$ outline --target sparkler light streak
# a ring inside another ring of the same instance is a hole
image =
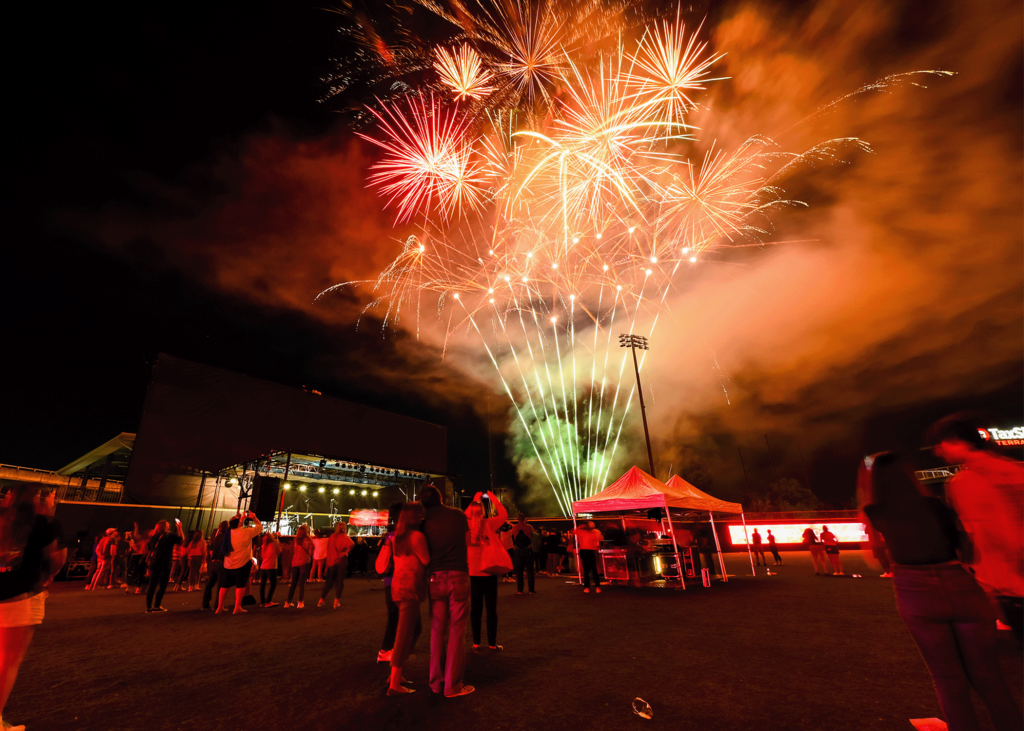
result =
[[[545,481],[565,514],[573,501],[592,495],[606,485],[635,389],[632,374],[623,382],[626,357],[612,340],[616,328],[651,336],[679,270],[706,260],[718,247],[763,241],[771,231],[768,213],[787,202],[780,187],[781,173],[802,162],[838,161],[849,149],[867,149],[859,140],[833,140],[803,155],[779,153],[768,139],[756,137],[729,153],[712,144],[691,160],[694,129],[685,123],[696,93],[715,80],[710,71],[716,59],[679,21],[649,27],[631,52],[618,40],[610,53],[593,57],[573,53],[575,33],[555,4],[510,0],[500,5],[480,0],[476,15],[458,0],[454,15],[430,0],[417,1],[463,30],[460,50],[437,49],[435,71],[455,98],[478,106],[445,105],[430,92],[405,104],[382,103],[376,134],[364,136],[386,152],[369,179],[398,210],[399,221],[415,220],[422,232],[407,239],[399,256],[375,280],[337,285],[367,285],[376,295],[367,309],[382,308],[385,329],[406,314],[415,317],[418,334],[423,300],[436,298],[439,313],[449,307],[449,335],[461,328],[479,338],[514,406],[513,436],[521,475]],[[516,105],[535,94],[547,102],[517,119]],[[597,2],[566,3],[577,16],[587,7],[596,14]]]

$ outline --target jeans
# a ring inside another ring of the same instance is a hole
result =
[[[535,590],[534,554],[531,548],[516,548],[514,554],[514,564],[516,576],[517,588],[518,593],[522,593],[524,584],[524,572],[527,573],[529,590],[532,594]]]
[[[321,600],[326,599],[332,587],[335,587],[335,600],[340,601],[344,587],[345,574],[347,570],[347,558],[342,558],[336,565],[326,567],[326,577],[324,586],[321,595]]]
[[[207,609],[211,609],[211,601],[213,592],[218,583],[220,571],[223,565],[223,561],[214,559],[209,562],[208,571],[208,578],[204,590],[202,604],[202,608]]]
[[[595,586],[600,587],[600,581],[597,568],[597,552],[594,550],[581,549],[579,553],[582,569],[584,588],[590,588],[590,577],[593,576]]]
[[[468,573],[464,571],[435,571],[430,576],[429,589],[431,620],[430,686],[433,693],[451,692],[461,687],[465,668],[465,656],[464,637],[469,611],[470,586]]]
[[[392,599],[391,584],[385,585],[385,600],[387,615],[387,622],[381,648],[382,651],[390,651],[394,649],[399,621],[400,612],[399,607]],[[417,611],[413,631],[412,642],[414,646],[422,631],[422,623],[420,613],[421,612]]]
[[[287,602],[292,603],[297,585],[299,589],[299,601],[303,603],[305,585],[309,575],[310,569],[310,562],[299,566],[292,566],[291,571],[291,583],[289,589]]]
[[[403,600],[396,603],[398,615],[397,629],[390,666],[396,668],[403,668],[418,637],[421,626],[420,605],[419,600]],[[430,658],[433,665],[433,651]]]
[[[481,644],[481,620],[485,605],[487,613],[487,627],[488,645],[492,647],[496,646],[497,623],[498,619],[496,609],[497,602],[498,576],[470,576],[471,598],[470,620],[474,646]]]
[[[147,609],[151,609],[154,607],[160,607],[165,591],[170,580],[171,568],[168,564],[161,566],[150,566],[150,573],[149,583],[147,591]]]
[[[273,594],[276,588],[277,580],[277,568],[271,569],[261,569],[260,574],[260,604],[263,605],[272,601]],[[269,594],[265,594],[265,587],[269,579],[270,589]]]
[[[1024,722],[999,668],[994,614],[988,599],[970,574],[958,563],[921,566],[894,565],[894,586],[898,611],[911,634],[932,676],[942,713],[950,731],[974,731],[979,728],[969,689],[974,689],[988,710],[994,726],[1001,731],[1022,729]]]

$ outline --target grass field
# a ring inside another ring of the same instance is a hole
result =
[[[399,699],[384,696],[387,666],[375,662],[384,626],[384,600],[380,580],[349,579],[340,610],[313,609],[321,584],[308,585],[306,610],[254,609],[244,616],[219,616],[199,611],[199,594],[167,594],[165,614],[144,614],[145,599],[118,590],[83,592],[81,582],[57,585],[48,601],[46,622],[37,630],[4,718],[27,726],[29,731],[206,729],[228,731],[248,729],[462,729],[674,729],[809,729],[830,731],[911,728],[908,719],[940,715],[929,675],[895,609],[891,584],[852,551],[843,556],[846,571],[865,578],[815,577],[805,554],[786,554],[777,575],[751,577],[745,554],[726,557],[733,580],[707,589],[691,584],[687,591],[609,587],[598,597],[557,578],[538,578],[538,595],[516,596],[514,585],[499,585],[499,640],[506,652],[491,656],[470,655],[466,679],[478,692],[458,699],[433,698],[426,686],[430,637],[426,628],[405,673],[419,692]],[[1021,652],[1004,631],[1001,660],[1020,702],[1024,679]],[[637,695],[652,704],[654,719],[644,720],[631,713],[631,702]]]

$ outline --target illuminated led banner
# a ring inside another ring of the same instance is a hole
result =
[[[819,539],[822,529],[822,523],[812,524],[798,524],[747,525],[747,537],[752,537],[754,528],[758,529],[762,539],[762,545],[766,550],[768,545],[767,531],[771,530],[778,544],[800,544],[803,539],[803,532],[808,528],[812,528]],[[864,525],[860,523],[837,523],[827,524],[840,543],[860,543],[868,541]],[[731,543],[735,546],[745,545],[743,525],[728,525]]]
[[[1024,426],[1019,426],[1011,429],[1005,429],[991,428],[987,430],[983,429],[979,429],[980,433],[985,440],[990,440],[994,441],[1001,446],[1024,446]]]

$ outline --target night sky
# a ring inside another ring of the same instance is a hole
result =
[[[400,331],[383,338],[372,321],[355,328],[356,300],[342,297],[316,309],[310,302],[346,266],[368,271],[388,257],[363,247],[329,249],[334,216],[361,218],[340,180],[363,177],[372,151],[354,138],[336,104],[318,102],[332,59],[345,50],[334,16],[311,2],[261,2],[42,6],[23,3],[9,24],[22,50],[8,74],[4,180],[8,215],[2,300],[5,316],[0,463],[55,469],[120,432],[137,429],[152,360],[162,352],[448,425],[450,469],[477,487],[488,486],[487,407],[502,424],[508,406],[483,383],[468,381],[434,347]],[[983,290],[987,273],[1017,266],[1010,282],[1000,278],[988,298],[938,314],[930,301],[906,299],[907,321],[874,340],[858,340],[860,351],[809,369],[805,364],[783,368],[749,358],[736,342],[714,345],[746,417],[722,416],[722,405],[688,392],[678,398],[693,405],[687,418],[664,417],[658,422],[695,450],[722,497],[741,497],[744,489],[734,461],[740,445],[755,485],[770,479],[762,433],[769,432],[779,470],[802,480],[807,473],[818,496],[838,508],[850,498],[857,456],[884,448],[915,450],[929,421],[959,408],[987,409],[1006,427],[1024,423],[1021,294],[1020,122],[1021,118],[1020,23],[1005,22],[1013,36],[1000,42],[1006,56],[987,60],[980,51],[959,47],[954,3],[899,3],[897,20],[858,41],[865,68],[858,77],[846,68],[838,92],[914,63],[941,63],[964,71],[919,112],[923,119],[960,94],[943,140],[935,144],[930,127],[906,145],[935,150],[934,169],[967,169],[948,150],[977,144],[975,166],[1008,165],[1007,184],[993,175],[995,194],[1010,202],[964,210],[978,224],[977,243],[1006,253],[982,262],[971,287]],[[745,4],[725,3],[691,10],[725,35],[751,32]],[[914,290],[942,292],[944,273],[956,269],[931,255],[920,257],[922,275]],[[800,193],[833,215],[847,193],[810,179]],[[770,23],[807,28],[817,3],[775,6]],[[890,137],[896,166],[901,124],[885,122],[886,133],[874,135],[877,159],[884,161]],[[780,224],[780,237],[796,238],[829,222],[811,213],[806,223]],[[497,484],[513,485],[515,473],[496,440]],[[980,24],[1016,6],[992,2],[974,15]],[[366,208],[376,199],[365,193],[362,214],[383,227],[389,216]],[[769,271],[781,259],[767,255],[739,262]],[[794,35],[793,43],[826,48],[828,38]],[[675,385],[651,385],[656,406]],[[944,198],[937,196],[931,215],[946,215]],[[250,244],[267,231],[275,232],[275,243]],[[797,384],[775,402],[764,394]],[[997,311],[1005,316],[983,320],[971,313]],[[309,171],[322,156],[324,180]],[[830,411],[820,406],[854,390]],[[901,230],[906,221],[889,219],[889,231]],[[827,324],[844,343],[844,325]],[[894,310],[902,304],[879,289]],[[828,250],[827,241],[802,259]]]

